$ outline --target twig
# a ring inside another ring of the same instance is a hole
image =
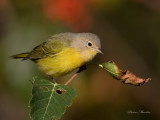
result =
[[[67,85],[79,74],[79,73],[87,69],[86,65],[82,66],[81,66],[77,72],[64,84]]]

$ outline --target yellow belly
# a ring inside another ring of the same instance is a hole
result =
[[[50,75],[54,77],[58,77],[63,75],[74,70],[75,69],[83,65],[85,61],[85,60],[82,59],[78,53],[74,48],[67,48],[67,49],[57,54],[53,57],[50,57],[39,59],[37,62],[40,67],[40,69],[48,75]]]

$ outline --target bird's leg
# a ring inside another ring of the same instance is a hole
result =
[[[56,84],[56,82],[54,78],[53,77],[51,78],[54,84]]]
[[[84,66],[81,66],[77,72],[64,84],[67,85],[79,74],[79,73],[87,69],[86,65],[82,65]]]

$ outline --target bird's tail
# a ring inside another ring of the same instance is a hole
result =
[[[23,60],[29,59],[28,58],[29,53],[20,53],[22,54],[18,54],[11,56],[11,57],[15,59],[19,58],[23,58]]]

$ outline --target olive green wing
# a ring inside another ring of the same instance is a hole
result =
[[[42,58],[50,57],[54,57],[56,54],[61,52],[65,49],[69,47],[70,47],[70,43],[66,41],[62,40],[55,39],[55,41],[52,37],[52,39],[50,39],[36,47],[30,52],[26,59],[30,59],[34,61],[35,61]]]

